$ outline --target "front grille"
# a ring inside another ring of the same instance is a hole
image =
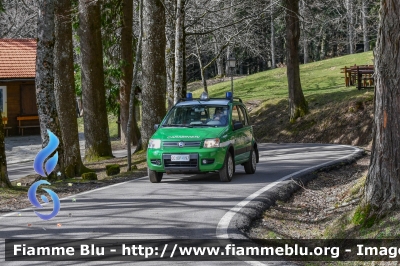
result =
[[[184,168],[188,167],[192,168],[196,168],[198,164],[198,160],[196,159],[192,159],[188,162],[173,162],[169,159],[165,159],[164,162],[165,168],[180,168],[184,167]]]
[[[170,169],[174,170],[175,169],[198,169],[198,154],[190,154],[190,161],[184,162],[175,161],[171,161],[171,155],[169,154],[164,154],[163,157],[164,166],[166,170]]]
[[[180,148],[191,147],[200,147],[201,143],[202,142],[197,141],[193,142],[189,141],[182,141],[182,142],[184,145],[184,146]],[[180,147],[179,144],[180,142],[163,142],[163,147]]]

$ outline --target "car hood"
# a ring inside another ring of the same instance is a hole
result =
[[[160,139],[164,141],[171,141],[175,140],[180,141],[194,141],[198,140],[199,141],[208,138],[215,138],[219,137],[223,132],[227,131],[227,127],[198,127],[188,128],[178,127],[180,128],[172,127],[163,127],[158,129],[152,137],[152,139]]]

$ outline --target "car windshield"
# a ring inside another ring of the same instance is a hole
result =
[[[229,120],[228,115],[228,106],[204,105],[193,105],[191,106],[176,106],[171,110],[161,126],[166,127],[222,127],[227,125]]]

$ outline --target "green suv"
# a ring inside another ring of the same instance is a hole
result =
[[[230,182],[235,171],[235,165],[243,164],[246,174],[253,174],[256,170],[256,165],[259,161],[259,155],[257,145],[253,135],[253,130],[249,120],[247,110],[240,99],[233,98],[231,92],[226,92],[226,98],[210,98],[204,91],[199,99],[192,98],[192,94],[188,93],[186,98],[177,103],[168,113],[160,125],[155,125],[156,131],[149,141],[147,156],[148,173],[151,182],[156,183],[162,181],[163,173],[172,174],[185,174],[196,173],[219,172],[220,181]]]

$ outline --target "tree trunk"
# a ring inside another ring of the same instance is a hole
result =
[[[121,69],[120,91],[119,95],[120,101],[120,117],[121,139],[121,144],[126,144],[126,140],[127,128],[129,112],[129,103],[130,91],[132,82],[133,66],[133,45],[132,47],[133,37],[132,31],[133,23],[133,0],[122,0],[122,16],[121,39],[121,59],[123,62]]]
[[[84,107],[84,124],[85,146],[85,161],[98,161],[101,157],[106,158],[112,157],[112,154],[107,116],[105,94],[103,64],[103,55],[101,33],[100,0],[79,0],[79,28],[78,32],[80,37],[81,61],[82,66],[81,70],[83,103]]]
[[[186,36],[184,24],[182,24],[183,31],[182,29],[183,35],[182,51],[183,55],[182,57],[183,59],[182,61],[183,65],[183,72],[182,85],[181,98],[186,98],[187,90],[187,76],[186,57]]]
[[[143,46],[142,48],[144,56],[142,60],[143,83],[142,98],[142,124],[141,131],[143,148],[147,149],[148,142],[154,131],[154,125],[160,123],[164,117],[166,113],[165,98],[166,100],[166,78],[165,55],[165,12],[162,1],[158,0],[144,0],[143,5],[143,32],[147,34],[143,37]],[[174,88],[178,91],[178,86]],[[176,80],[180,79],[177,75]],[[176,58],[179,57],[176,52]]]
[[[39,2],[38,23],[37,27],[38,35],[36,65],[36,76],[35,80],[36,88],[36,96],[37,106],[40,123],[40,127],[42,142],[42,147],[48,146],[49,138],[47,131],[48,129],[56,136],[57,136],[60,142],[57,149],[58,155],[58,162],[55,170],[51,173],[46,173],[47,176],[56,177],[61,179],[65,177],[64,168],[64,154],[63,145],[56,105],[54,90],[54,46],[55,42],[54,35],[54,16],[55,0],[44,0]]]
[[[8,176],[7,165],[5,150],[4,133],[4,127],[3,123],[0,123],[0,187],[3,188],[12,188],[12,186]]]
[[[132,169],[131,150],[131,146],[130,144],[132,135],[137,136],[137,144],[136,151],[141,150],[142,148],[141,135],[137,126],[135,111],[135,92],[138,81],[138,74],[139,66],[142,60],[142,48],[143,26],[143,0],[139,0],[139,36],[136,49],[136,55],[133,73],[132,87],[130,93],[129,112],[127,130],[127,144],[128,142],[127,149],[127,167],[128,171]],[[132,134],[132,130],[134,130],[134,134]]]
[[[224,78],[225,74],[223,64],[223,58],[218,54],[220,54],[220,50],[218,46],[216,38],[214,38],[215,43],[214,44],[214,52],[216,56],[218,55],[217,59],[216,57],[217,72],[217,76],[222,78],[223,76]]]
[[[175,68],[175,57],[174,53],[175,45],[175,20],[172,16],[173,12],[170,11],[175,10],[175,5],[174,0],[166,0],[165,3],[166,7],[168,10],[166,13],[166,60],[165,58],[166,63],[167,85],[167,106],[168,110],[172,108],[174,104],[174,86],[175,78],[174,80],[175,74],[174,72]]]
[[[381,17],[378,33],[377,47],[375,53],[375,77],[376,85],[375,94],[373,144],[372,148],[371,161],[366,183],[365,196],[368,204],[377,212],[384,214],[389,211],[400,207],[400,170],[399,166],[400,158],[400,121],[398,115],[400,112],[400,75],[398,68],[400,65],[400,48],[399,44],[400,36],[400,19],[398,15],[400,11],[400,2],[397,1],[381,0],[380,19]]]
[[[199,45],[198,44],[198,40],[196,35],[195,38],[195,42],[197,57],[199,65],[202,82],[204,91],[208,93],[207,82],[207,80],[205,74],[205,67],[203,67],[202,56]]]
[[[326,34],[325,31],[322,35],[321,42],[320,59],[323,60],[325,59],[326,51]]]
[[[182,95],[184,78],[184,66],[185,62],[184,53],[185,48],[184,41],[185,36],[184,35],[184,24],[185,14],[184,10],[185,0],[177,0],[176,11],[176,16],[175,39],[175,69],[174,92],[174,104],[178,102]]]
[[[353,54],[354,52],[354,46],[353,42],[354,36],[354,28],[353,9],[353,0],[346,0],[347,13],[348,21],[348,36],[349,54]]]
[[[289,103],[290,121],[293,122],[299,117],[301,117],[308,113],[308,106],[303,94],[300,78],[299,61],[299,55],[298,53],[300,33],[300,24],[298,16],[299,6],[299,0],[285,0],[286,14],[286,30],[287,58],[287,73],[289,93]]]
[[[55,34],[54,57],[54,87],[57,111],[61,129],[61,135],[64,146],[69,148],[64,149],[64,163],[65,173],[67,177],[72,178],[76,176],[81,176],[82,173],[89,170],[83,166],[80,151],[77,118],[74,74],[73,57],[73,53],[71,5],[71,0],[57,0],[55,6]]]
[[[305,28],[306,28],[305,23],[305,21],[303,18],[302,23],[303,43],[303,63],[306,64],[309,62],[308,42],[308,39],[307,34]],[[301,18],[302,16],[304,19],[305,14],[305,4],[304,0],[302,0],[301,3]]]
[[[367,0],[362,0],[362,21],[363,33],[364,51],[365,52],[369,51],[369,44],[368,29],[368,25],[367,21],[368,17],[368,13]]]
[[[229,77],[230,72],[230,68],[229,67],[228,61],[231,55],[231,51],[230,46],[227,46],[226,53],[226,62],[225,71]]]
[[[271,52],[271,67],[272,69],[276,68],[276,61],[275,44],[275,35],[274,18],[274,6],[275,2],[273,1],[271,1],[271,17],[270,15],[271,21],[270,27],[271,33],[271,38],[270,42],[271,44],[270,48]]]

